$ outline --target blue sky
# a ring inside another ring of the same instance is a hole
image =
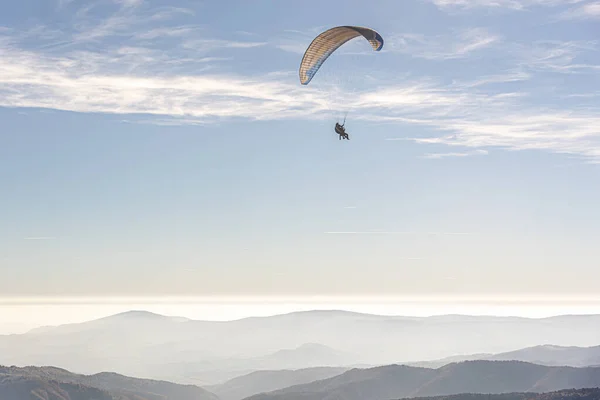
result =
[[[600,107],[599,3],[591,1],[527,0],[428,0],[359,2],[346,0],[293,2],[108,0],[22,1],[0,5],[0,183],[2,222],[0,226],[0,292],[6,295],[299,295],[312,294],[343,295],[516,294],[595,294],[600,277],[598,241],[600,234]],[[338,25],[363,25],[377,30],[386,41],[382,52],[373,52],[367,42],[356,38],[333,55],[308,86],[300,86],[297,70],[304,50],[319,31]],[[332,126],[347,110],[350,141],[338,141]]]

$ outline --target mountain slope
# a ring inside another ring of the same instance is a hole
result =
[[[311,382],[332,377],[340,374],[348,370],[347,368],[333,367],[317,367],[297,370],[276,370],[256,371],[249,374],[234,378],[220,385],[206,386],[204,388],[216,394],[221,400],[239,400],[260,393],[268,392],[287,387]]]
[[[0,382],[2,382],[1,399],[5,400],[20,393],[34,392],[38,393],[40,399],[45,399],[44,393],[51,398],[61,399],[71,399],[80,398],[84,400],[95,399],[102,400],[106,399],[133,400],[218,400],[217,396],[204,389],[190,385],[179,385],[169,382],[132,378],[112,373],[101,373],[90,376],[75,374],[63,369],[51,367],[0,367]],[[30,398],[28,397],[14,397],[18,399]]]
[[[63,400],[67,399],[72,400],[142,400],[142,398],[137,399],[122,397],[99,389],[77,384],[59,382],[37,378],[29,378],[22,376],[13,377],[0,374],[0,399],[5,400],[27,400],[31,399],[48,400]]]
[[[489,360],[522,361],[541,365],[552,366],[568,366],[577,367],[600,366],[600,346],[584,347],[571,346],[539,345],[502,353],[494,354],[484,354],[461,355],[453,356],[437,360],[405,363],[406,365],[413,366],[431,368],[437,368],[451,363],[472,360]]]
[[[435,360],[414,362],[402,363],[405,365],[416,367],[431,368],[435,369],[453,363],[466,361],[481,360],[486,360],[495,355],[487,353],[478,353],[480,354],[462,355],[458,355],[447,357],[441,359]],[[515,359],[513,360],[520,361],[524,361],[526,360]]]
[[[414,398],[410,400],[600,400],[600,388],[586,388],[582,389],[571,389],[542,393],[523,393],[487,394],[480,394],[470,393],[442,396]]]
[[[344,366],[355,364],[356,360],[360,358],[359,356],[348,352],[342,352],[331,347],[315,343],[306,343],[296,348],[290,349],[283,349],[263,357],[252,359],[253,364],[265,369],[291,369],[302,368],[305,366],[315,367]]]
[[[388,400],[392,398],[444,395],[466,393],[540,392],[576,388],[595,387],[600,386],[600,368],[547,367],[528,363],[511,361],[467,361],[447,365],[438,369],[417,368],[401,365],[392,365],[367,369],[354,369],[335,377],[253,396],[246,399],[255,400],[320,400],[336,398],[347,400],[360,400],[366,398],[373,400]]]
[[[567,366],[580,367],[591,366],[600,364],[600,346],[585,347],[569,346],[541,345],[498,354],[486,357],[485,359],[492,360],[517,360],[529,362],[542,365],[555,366]]]

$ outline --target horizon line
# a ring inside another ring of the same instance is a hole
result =
[[[325,303],[370,304],[419,303],[423,304],[434,303],[457,303],[504,304],[527,303],[532,305],[536,304],[579,303],[600,303],[600,295],[591,294],[587,295],[575,294],[552,295],[539,293],[539,295],[525,294],[466,295],[444,294],[395,296],[391,295],[310,295],[283,296],[279,295],[243,295],[239,296],[225,295],[183,295],[113,295],[79,296],[75,295],[65,296],[34,295],[28,296],[0,296],[0,305],[73,304],[120,304],[127,303],[150,304],[171,304],[204,303],[237,304],[241,303],[282,304],[321,304]]]

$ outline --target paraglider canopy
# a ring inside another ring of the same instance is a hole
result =
[[[370,28],[354,26],[339,26],[325,31],[320,34],[314,39],[305,52],[300,64],[299,75],[301,84],[306,85],[310,82],[325,60],[336,50],[346,42],[359,36],[363,36],[371,45],[376,52],[382,49],[384,41],[380,34]]]

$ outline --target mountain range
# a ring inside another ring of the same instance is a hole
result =
[[[427,397],[414,398],[411,400],[600,400],[600,388],[587,388],[585,389],[570,389],[558,391],[541,393],[516,393],[494,394],[483,394],[467,393],[454,395]]]
[[[364,369],[352,369],[335,376],[248,397],[244,400],[269,400],[290,399],[316,400],[333,399],[356,400],[365,399],[378,400],[438,396],[431,400],[483,400],[482,395],[499,400],[566,399],[582,396],[579,400],[600,399],[600,389],[592,390],[600,385],[600,368],[550,367],[515,361],[468,361],[446,365],[437,369],[393,365]],[[153,380],[133,378],[114,373],[105,372],[92,375],[75,374],[63,369],[52,367],[0,367],[0,399],[7,400],[43,399],[51,400],[219,400],[218,396],[200,387]],[[317,378],[325,374],[332,374],[336,371],[305,371],[306,379]],[[248,383],[247,379],[236,379],[238,389]],[[563,395],[550,393],[542,396],[537,393],[554,392],[558,390],[566,390]],[[270,374],[271,379],[286,378],[285,375]]]
[[[600,368],[596,367],[576,368],[572,367],[551,367],[516,361],[466,361],[446,365],[437,369],[433,369],[400,365],[389,365],[366,369],[352,369],[334,377],[248,397],[247,400],[324,400],[329,399],[362,400],[366,398],[373,400],[386,400],[404,397],[420,397],[472,393],[496,394],[514,392],[546,392],[567,389],[591,388],[600,386]]]
[[[437,360],[452,356],[455,361],[473,356],[455,356],[459,354],[481,354],[485,356],[548,343],[558,346],[598,346],[600,315],[562,316],[538,319],[528,318],[449,315],[429,317],[406,317],[384,316],[341,311],[306,311],[266,317],[255,317],[223,322],[190,320],[186,318],[164,316],[142,311],[131,311],[88,322],[36,329],[24,334],[0,336],[0,362],[12,365],[55,365],[81,374],[92,374],[101,371],[112,371],[126,375],[202,385],[214,385],[242,375],[261,370],[302,369],[327,366],[349,368],[405,363],[410,364],[409,360]],[[587,359],[576,356],[572,363],[596,362],[593,356]],[[449,360],[436,363],[443,365]],[[536,360],[545,361],[537,355]]]

